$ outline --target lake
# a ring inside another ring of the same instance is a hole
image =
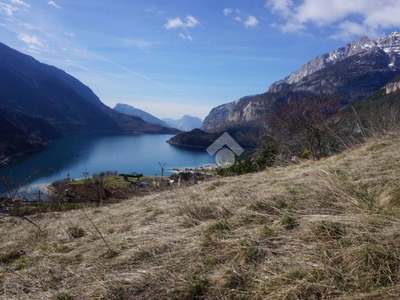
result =
[[[66,178],[68,173],[72,179],[84,177],[84,171],[90,175],[104,171],[116,171],[120,173],[130,173],[135,172],[152,176],[161,174],[160,162],[167,168],[197,167],[203,165],[215,163],[215,159],[203,149],[178,148],[165,142],[173,135],[157,135],[114,133],[110,134],[98,133],[81,133],[79,134],[69,134],[50,143],[49,148],[43,151],[29,154],[19,157],[13,158],[8,165],[0,167],[0,176],[7,176],[11,174],[15,180],[21,180],[38,168],[50,168],[54,171],[45,171],[36,176],[29,182],[30,186],[35,186]],[[166,176],[172,173],[164,172]]]

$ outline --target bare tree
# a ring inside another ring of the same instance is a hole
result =
[[[273,116],[275,128],[285,139],[294,141],[304,149],[308,149],[313,157],[317,158],[325,156],[331,153],[335,143],[332,139],[332,128],[328,127],[334,123],[329,121],[333,116],[339,112],[339,101],[331,96],[319,96],[302,97],[290,98],[288,102],[280,107]]]
[[[43,168],[39,168],[20,181],[14,180],[11,175],[2,177],[0,177],[0,211],[4,216],[13,217],[17,217],[23,219],[27,221],[36,227],[41,231],[40,227],[26,216],[26,210],[27,204],[31,199],[31,194],[27,185],[29,181],[40,173],[47,170]]]
[[[86,200],[95,201],[98,207],[99,206],[100,206],[102,201],[105,197],[105,190],[106,176],[104,172],[97,174],[91,178],[87,175],[90,174],[86,171],[84,174],[84,181],[83,188],[80,192],[82,197],[86,198]]]

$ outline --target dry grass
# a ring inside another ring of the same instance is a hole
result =
[[[373,139],[358,148],[321,161],[304,161],[297,165],[273,168],[264,172],[238,177],[222,179],[197,186],[129,200],[110,206],[84,209],[115,253],[110,253],[96,229],[81,210],[33,215],[31,219],[43,229],[40,235],[36,228],[20,219],[0,219],[0,297],[7,299],[397,299],[400,294],[400,140],[397,134],[380,139]]]

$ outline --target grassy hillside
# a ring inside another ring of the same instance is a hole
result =
[[[20,219],[0,218],[0,296],[6,299],[396,299],[400,292],[400,151],[400,136],[396,133],[382,138],[375,138],[353,150],[346,151],[336,156],[318,161],[304,161],[299,164],[285,167],[275,167],[263,172],[239,177],[219,179],[192,187],[134,199],[110,206],[57,213],[40,214],[30,217],[43,229],[39,234],[34,226]],[[106,241],[115,252],[110,252],[93,224],[103,234]]]

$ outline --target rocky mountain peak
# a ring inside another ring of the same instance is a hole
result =
[[[305,77],[325,68],[333,65],[349,57],[365,52],[373,51],[378,48],[384,51],[388,56],[390,61],[387,68],[396,69],[400,68],[400,32],[394,32],[386,37],[380,39],[374,40],[370,37],[364,36],[350,43],[345,46],[331,52],[316,57],[308,62],[299,69],[295,71],[285,78],[274,83],[269,88],[268,92],[277,92],[286,89],[290,85],[300,82]]]
[[[343,52],[343,58],[344,58],[357,54],[361,52],[366,51],[374,47],[375,45],[374,40],[368,36],[364,36],[350,43],[346,46],[335,51],[333,52],[341,52],[342,49],[346,49]]]
[[[388,36],[383,38],[376,41],[376,46],[380,48],[384,51],[389,54],[393,53],[400,54],[400,33],[398,32],[393,32]]]

